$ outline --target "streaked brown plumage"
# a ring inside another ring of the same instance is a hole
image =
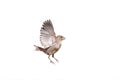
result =
[[[56,34],[55,34],[53,26],[51,20],[46,20],[48,21],[43,22],[42,28],[41,28],[40,32],[41,36],[40,34],[40,39],[41,43],[44,48],[34,45],[35,46],[37,51],[43,51],[44,53],[48,55],[48,59],[49,59],[51,63],[55,63],[50,59],[50,56],[51,54],[53,58],[57,61],[58,61],[54,56],[55,53],[60,49],[62,40],[66,39],[64,37],[60,35],[56,36]]]

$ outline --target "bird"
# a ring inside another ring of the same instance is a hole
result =
[[[40,30],[40,41],[43,47],[38,46],[34,45],[34,46],[36,49],[34,50],[38,51],[42,51],[44,53],[48,55],[48,59],[49,59],[51,64],[52,62],[54,65],[54,63],[50,58],[51,55],[53,59],[54,58],[57,62],[59,62],[57,58],[54,57],[55,53],[61,48],[62,41],[65,40],[65,37],[61,35],[56,35],[56,33],[55,33],[53,25],[51,20],[50,19],[45,21],[44,21]]]

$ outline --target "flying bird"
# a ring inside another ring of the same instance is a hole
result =
[[[45,21],[44,21],[40,31],[40,41],[43,47],[41,47],[34,45],[36,47],[36,51],[41,51],[48,55],[48,59],[49,59],[51,63],[54,63],[50,58],[51,55],[53,59],[54,58],[58,63],[58,59],[55,58],[54,55],[60,48],[61,46],[61,42],[66,38],[60,35],[58,35],[56,36],[53,25],[51,21],[52,20],[47,20]]]

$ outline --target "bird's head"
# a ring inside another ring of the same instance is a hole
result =
[[[64,37],[60,35],[59,36],[58,34],[57,39],[63,41],[61,40],[65,40],[65,37]]]

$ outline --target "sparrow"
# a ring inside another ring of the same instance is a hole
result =
[[[42,26],[40,30],[40,41],[43,47],[38,46],[34,45],[36,49],[36,51],[41,51],[48,55],[48,59],[49,59],[51,64],[52,62],[54,65],[54,63],[50,58],[51,55],[53,59],[54,58],[58,63],[58,59],[55,58],[54,55],[61,47],[61,44],[64,39],[65,41],[65,37],[61,36],[63,35],[58,35],[56,36],[53,25],[51,21],[52,20],[47,20],[45,21],[44,21]]]

